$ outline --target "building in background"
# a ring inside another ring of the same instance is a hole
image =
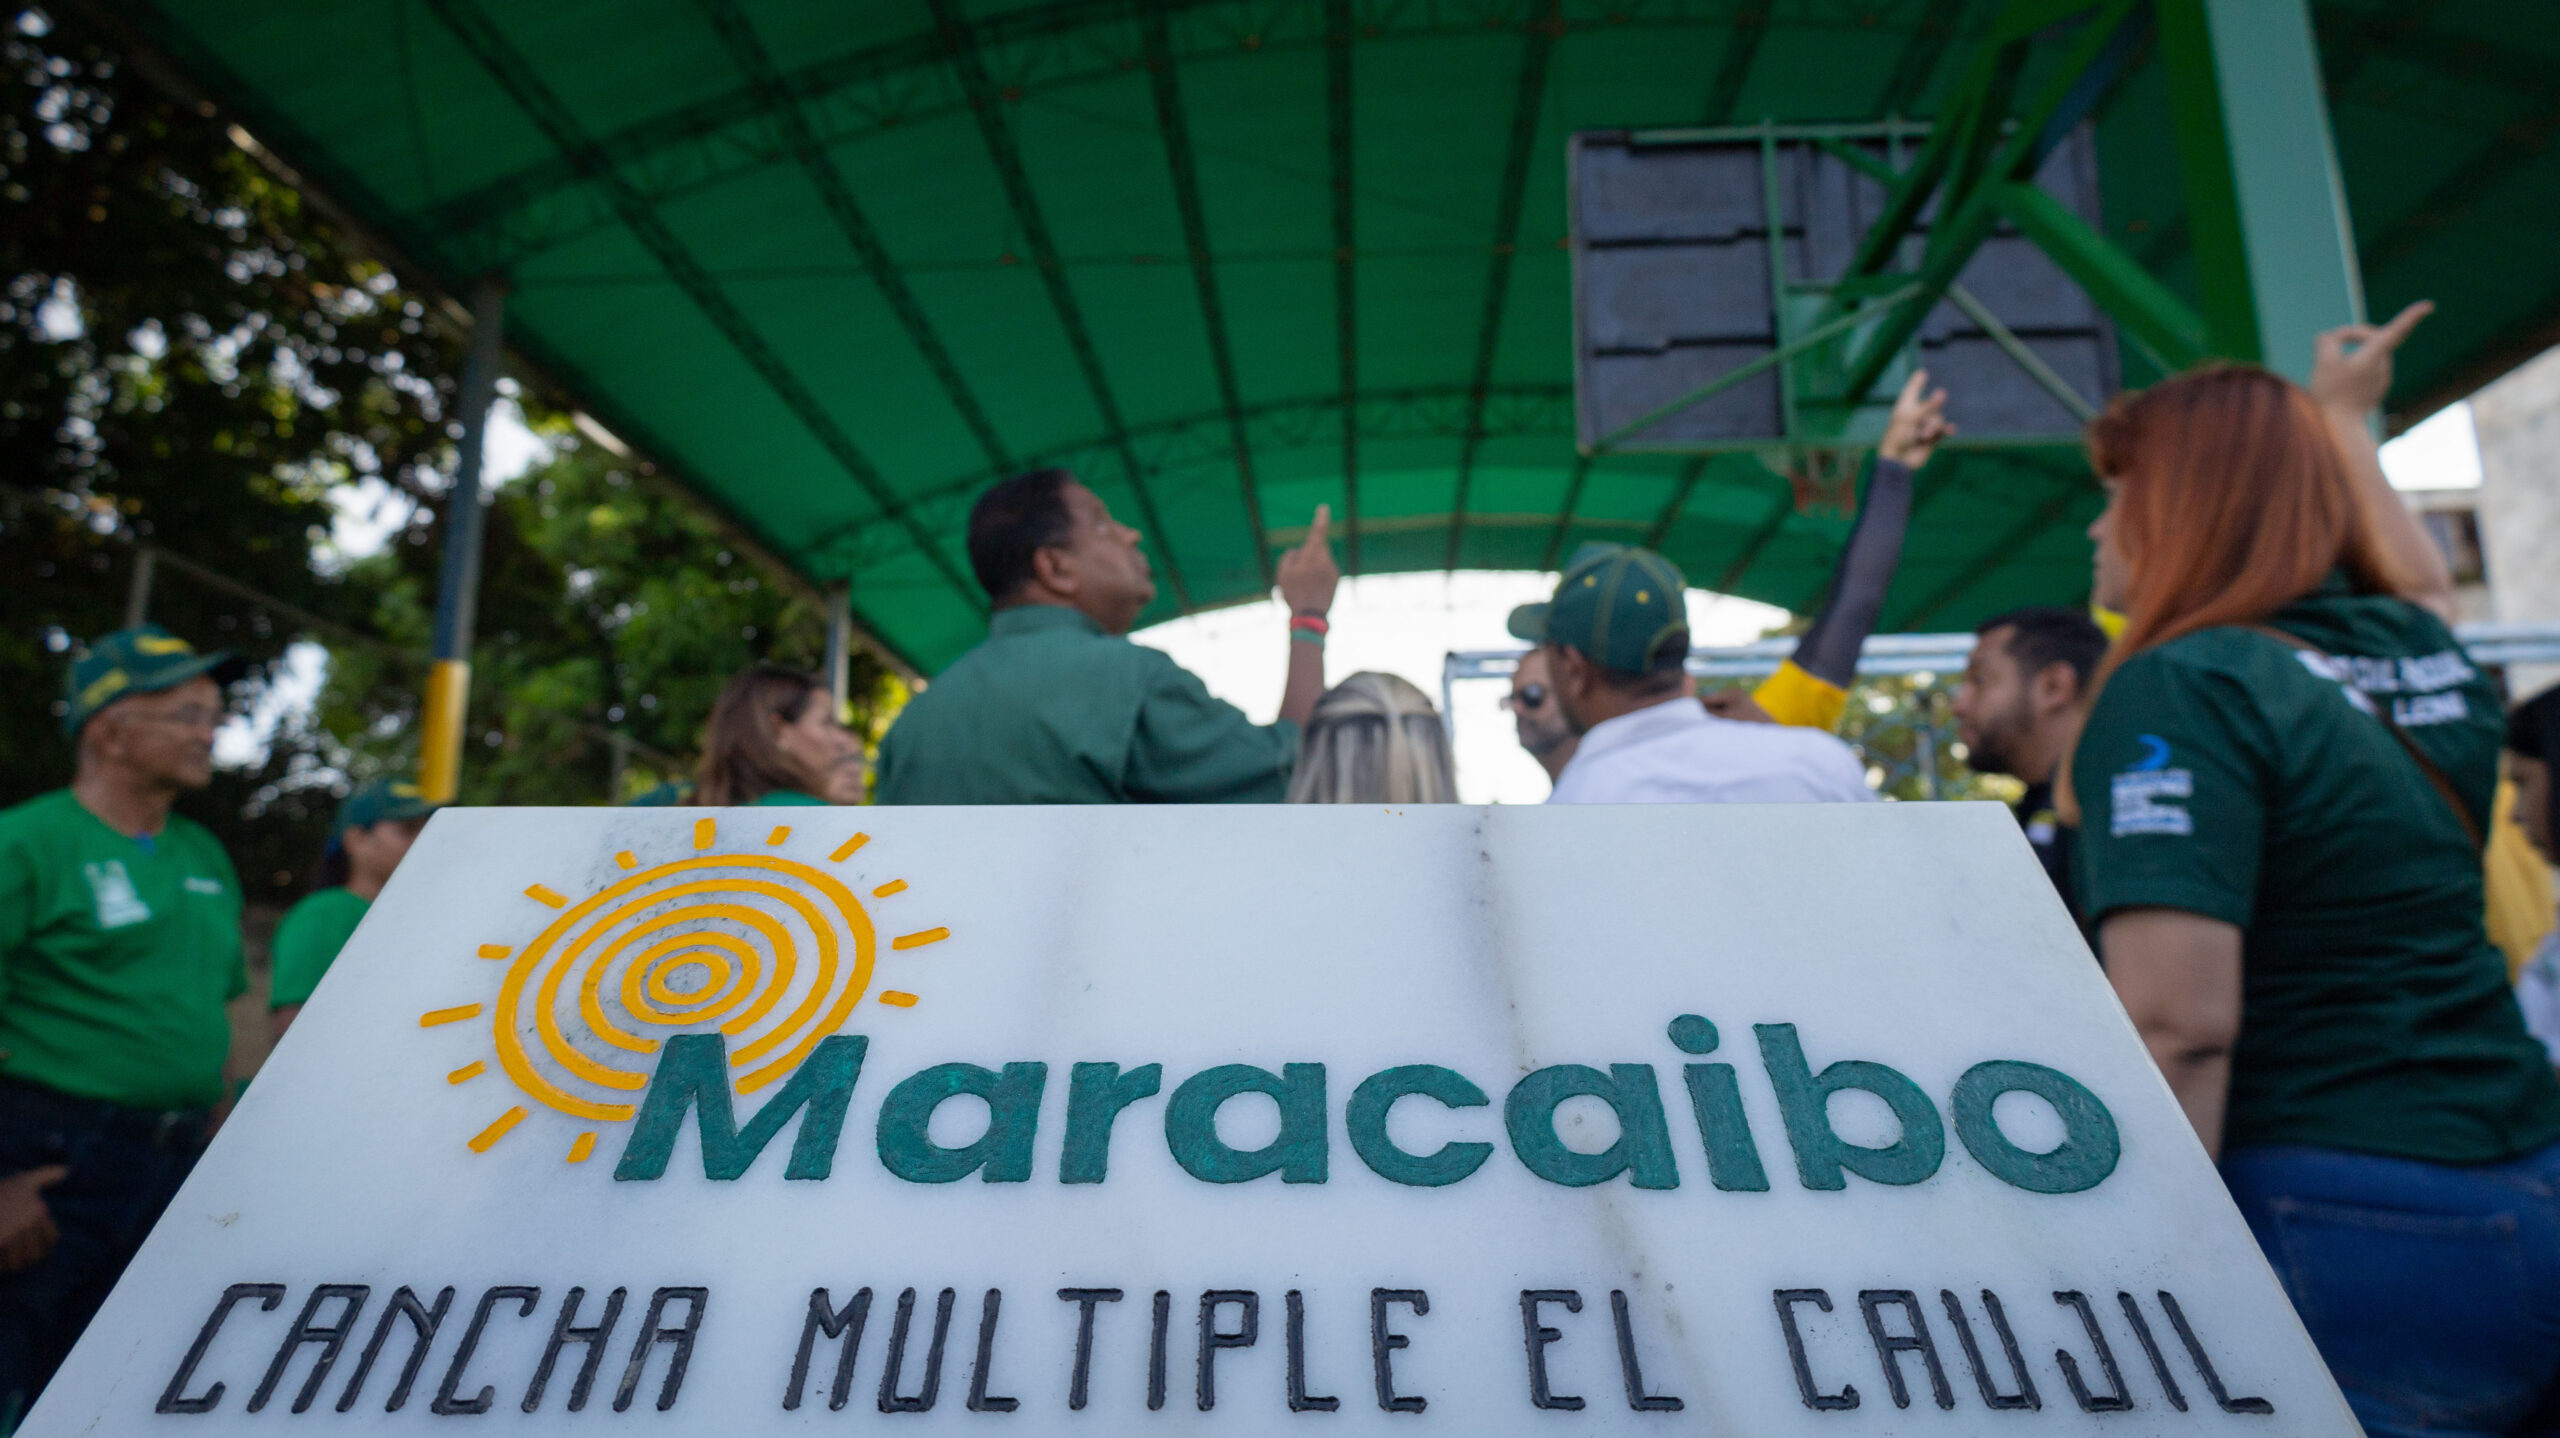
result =
[[[2480,618],[2509,622],[2560,623],[2560,347],[2547,351],[2478,392],[2470,400],[2483,472],[2472,523],[2489,606]],[[2521,698],[2560,682],[2560,665],[2513,665],[2510,675],[2511,692]]]

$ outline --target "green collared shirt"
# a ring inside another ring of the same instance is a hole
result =
[[[1280,802],[1301,747],[1299,729],[1287,720],[1256,726],[1166,654],[1108,634],[1078,610],[1028,604],[996,612],[988,639],[963,655],[908,704],[880,746],[876,797],[882,804],[958,804]]]

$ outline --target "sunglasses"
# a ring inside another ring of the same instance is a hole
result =
[[[1543,706],[1548,697],[1548,689],[1543,683],[1532,682],[1505,696],[1501,703],[1505,709],[1533,709]]]

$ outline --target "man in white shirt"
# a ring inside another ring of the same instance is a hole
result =
[[[1550,803],[1852,802],[1873,800],[1862,765],[1843,741],[1812,729],[1718,718],[1699,704],[1683,665],[1689,650],[1684,578],[1665,558],[1646,549],[1591,543],[1576,553],[1550,602],[1520,606],[1509,618],[1510,633],[1541,646],[1554,699],[1580,743],[1549,796]]]

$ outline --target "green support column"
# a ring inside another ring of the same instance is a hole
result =
[[[2309,377],[2314,334],[2364,318],[2361,278],[2324,98],[2308,0],[2156,0],[2160,50],[2168,75],[2204,311],[2214,352],[2230,358],[2260,362],[2300,383]]]

